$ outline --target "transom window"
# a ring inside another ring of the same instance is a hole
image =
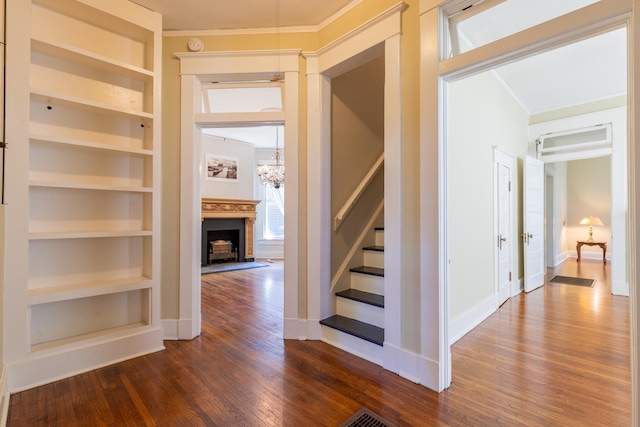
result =
[[[470,4],[458,5],[456,9],[447,11],[449,27],[449,45],[447,50],[444,54],[449,57],[472,50],[569,13],[599,1],[600,0],[481,0]]]
[[[277,82],[248,82],[246,83],[214,83],[203,85],[203,112],[208,113],[249,113],[283,111],[282,94],[283,87],[281,83]]]

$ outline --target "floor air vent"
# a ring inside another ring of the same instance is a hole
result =
[[[348,419],[343,422],[339,427],[396,427],[396,426],[365,408],[362,408],[353,415]]]

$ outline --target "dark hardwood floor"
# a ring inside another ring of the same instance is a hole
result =
[[[493,315],[452,346],[453,380],[451,387],[440,395],[319,341],[282,341],[282,263],[250,270],[203,275],[202,285],[203,335],[191,341],[166,341],[166,350],[12,395],[8,426],[153,426],[336,426],[364,406],[399,426],[531,426],[630,426],[629,298],[609,295],[609,267],[595,261],[567,261],[554,273],[597,278],[594,288],[555,284],[510,299]]]

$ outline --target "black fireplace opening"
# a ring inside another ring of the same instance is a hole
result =
[[[203,220],[202,229],[202,254],[201,265],[204,266],[216,263],[225,262],[245,262],[254,260],[245,257],[245,225],[244,218],[208,218]]]
[[[208,264],[211,264],[223,262],[238,262],[239,234],[239,230],[210,230],[207,237],[208,243]]]

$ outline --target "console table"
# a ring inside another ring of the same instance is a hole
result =
[[[581,256],[581,249],[583,245],[592,246],[599,246],[602,248],[603,252],[603,263],[606,264],[606,258],[607,244],[606,242],[584,241],[577,241],[576,252],[577,250],[577,262],[580,262]]]

